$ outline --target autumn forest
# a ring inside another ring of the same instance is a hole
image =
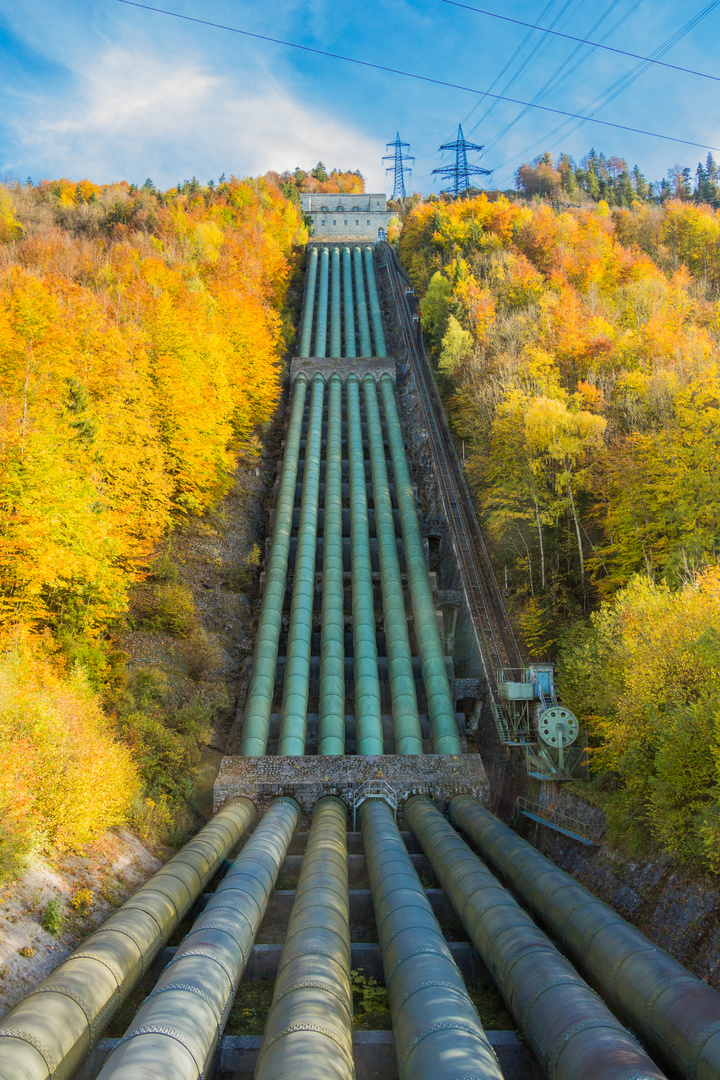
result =
[[[592,183],[538,158],[518,180],[519,194],[422,200],[400,211],[390,236],[421,297],[423,328],[455,439],[464,444],[467,473],[513,619],[527,655],[556,662],[563,697],[590,731],[593,778],[583,792],[604,807],[615,842],[636,851],[656,849],[714,871],[720,870],[720,712],[717,705],[720,662],[720,210],[683,192],[644,198],[635,185],[625,199],[586,188]],[[0,877],[18,874],[28,853],[42,846],[76,849],[102,828],[138,820],[159,787],[149,744],[180,761],[194,735],[192,716],[170,730],[139,702],[122,705],[114,636],[128,613],[128,590],[148,577],[168,535],[218,507],[239,461],[257,456],[278,403],[297,313],[288,303],[288,284],[300,268],[307,234],[297,190],[363,191],[361,175],[317,169],[202,185],[193,179],[170,190],[62,181],[0,186],[0,648]]]

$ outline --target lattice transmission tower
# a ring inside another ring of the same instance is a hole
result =
[[[409,148],[410,144],[402,141],[398,132],[395,141],[386,144],[386,149],[393,148],[393,153],[384,156],[382,160],[387,160],[394,163],[386,168],[386,173],[394,173],[393,200],[404,200],[407,196],[405,182],[405,174],[413,172],[411,166],[404,164],[408,162],[414,162],[416,158],[403,152],[403,148]]]
[[[492,171],[468,162],[468,152],[482,152],[483,146],[469,142],[464,137],[461,124],[459,125],[457,138],[455,142],[444,144],[439,148],[439,152],[449,150],[455,152],[455,163],[432,170],[434,174],[440,175],[444,179],[452,181],[450,187],[444,189],[449,193],[459,197],[470,188],[470,178],[476,176],[492,176]]]

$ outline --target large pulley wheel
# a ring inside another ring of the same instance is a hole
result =
[[[568,709],[562,706],[551,706],[542,712],[538,721],[538,732],[541,739],[548,745],[552,747],[568,747],[574,743],[579,733],[579,723],[574,714]]]

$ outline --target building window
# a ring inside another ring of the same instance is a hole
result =
[[[332,224],[333,224],[334,227],[337,223],[336,220],[333,220]]]
[[[348,222],[346,218],[344,221],[344,226],[347,226],[348,224]]]
[[[370,225],[371,223],[370,219],[367,220],[367,225]]]
[[[322,219],[321,224],[322,225],[324,226],[326,224],[325,219]]]
[[[360,220],[356,219],[355,224],[357,226],[359,226],[359,221]]]

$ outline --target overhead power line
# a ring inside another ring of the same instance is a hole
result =
[[[135,0],[117,0],[119,3],[186,21],[238,34],[250,38],[281,45],[305,52],[412,79],[430,84],[497,99],[525,107],[530,106],[536,110],[596,124],[602,126],[662,140],[709,150],[720,153],[720,147],[713,146],[601,119],[585,117],[580,114],[496,94],[429,76],[419,74],[301,44],[190,16],[140,3]]]
[[[644,56],[579,37],[572,36],[552,29],[513,18],[463,3],[458,0],[442,0],[447,4],[521,26],[540,31],[544,33],[582,44],[588,45],[627,57],[643,61],[707,79],[720,82],[720,77],[681,66],[672,64]]]

